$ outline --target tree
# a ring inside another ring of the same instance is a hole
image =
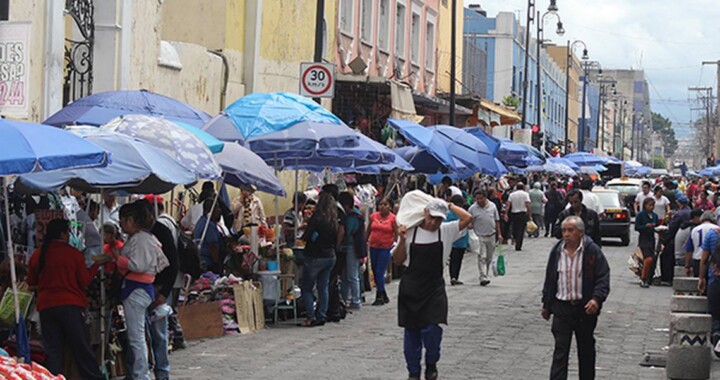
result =
[[[515,109],[519,106],[520,102],[520,100],[515,97],[511,95],[507,96],[505,96],[502,101],[502,104],[509,108],[514,109]]]
[[[713,152],[713,145],[715,137],[713,134],[714,130],[713,126],[717,124],[717,119],[716,115],[711,115],[711,117],[703,116],[699,117],[693,124],[694,130],[694,138],[695,144],[699,151],[701,152],[703,159],[707,159]]]
[[[652,168],[655,169],[666,169],[667,165],[664,157],[662,156],[654,156],[652,162]]]
[[[652,127],[654,132],[660,133],[663,139],[664,145],[665,156],[667,157],[672,156],[678,147],[678,143],[675,136],[675,132],[672,126],[672,122],[660,114],[653,112],[652,115]]]

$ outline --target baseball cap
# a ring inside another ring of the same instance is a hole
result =
[[[144,196],[144,199],[151,203],[163,203],[164,201],[163,197],[159,195],[148,194]]]
[[[439,217],[445,220],[447,216],[448,210],[449,212],[448,204],[444,201],[440,199],[434,198],[427,204],[426,208],[429,212],[432,217]]]
[[[683,204],[688,204],[689,202],[688,198],[686,196],[682,196],[677,199],[677,201],[678,203]]]

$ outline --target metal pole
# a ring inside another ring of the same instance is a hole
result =
[[[324,0],[317,0],[316,18],[315,27],[315,37],[314,58],[314,62],[322,62],[323,49],[323,45],[324,13]],[[314,101],[320,104],[322,100],[319,98],[314,98]]]
[[[572,61],[571,52],[570,40],[568,40],[567,45],[566,70],[566,83],[565,106],[565,146],[564,153],[567,154],[569,153],[569,104],[570,82],[570,69]]]
[[[527,113],[527,106],[528,80],[529,57],[530,53],[529,51],[530,35],[530,24],[533,20],[533,17],[535,1],[533,0],[528,0],[528,9],[527,16],[525,46],[525,53],[523,71],[523,82],[522,105],[522,116],[521,127],[522,129],[526,128]]]
[[[540,15],[540,11],[536,13],[537,17],[536,21],[537,28],[536,51],[536,66],[537,64],[536,83],[537,88],[536,95],[536,113],[537,117],[536,124],[538,125],[538,129],[541,133],[543,131],[542,124],[542,101],[541,70],[542,68],[540,59],[541,57],[540,51],[542,44],[543,24],[543,20]],[[540,148],[542,148],[544,144],[541,142]]]
[[[600,148],[601,151],[605,151],[602,146],[602,142],[604,142],[604,131],[605,130],[601,131],[601,125],[602,125],[601,121],[603,117],[604,112],[602,108],[603,106],[603,99],[605,88],[604,84],[600,82],[600,89],[598,103],[598,107],[599,111],[597,128],[596,133],[596,148]]]
[[[620,113],[621,135],[621,155],[623,162],[626,158],[625,153],[625,130],[626,126],[625,125],[625,109],[624,104],[625,106],[624,99],[620,104]]]
[[[11,285],[13,293],[13,300],[15,312],[15,318],[16,326],[18,322],[19,324],[20,310],[18,296],[17,282],[14,253],[12,235],[12,227],[10,219],[10,213],[9,204],[10,202],[7,188],[8,184],[7,177],[3,177],[2,181],[4,196],[4,202],[6,222],[7,232],[7,252],[10,265]]]
[[[616,152],[617,146],[618,135],[617,122],[617,115],[618,109],[617,100],[616,98],[613,102],[613,141],[612,146],[613,151],[616,157],[617,155],[617,150]]]
[[[456,84],[456,31],[457,19],[456,14],[457,0],[452,0],[451,7],[451,50],[450,73],[450,86],[449,125],[456,126],[456,112],[455,108],[456,94],[455,88]]]
[[[586,111],[585,109],[586,105],[587,77],[587,69],[586,65],[583,69],[583,86],[582,97],[581,124],[581,128],[579,128],[578,139],[578,145],[579,143],[578,151],[585,151],[585,143]]]
[[[635,118],[636,118],[635,114],[634,107],[633,108],[631,124],[631,159],[635,159],[636,158],[635,149],[635,133],[636,135],[635,126]]]

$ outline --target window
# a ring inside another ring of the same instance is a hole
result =
[[[354,0],[340,0],[339,5],[340,6],[339,13],[340,20],[339,21],[339,25],[340,31],[346,34],[353,35],[353,28]]]
[[[425,56],[425,65],[426,69],[431,71],[434,69],[435,47],[434,45],[435,41],[435,27],[433,23],[429,22],[426,25],[426,33]]]
[[[411,61],[416,64],[419,62],[420,46],[420,15],[413,12],[411,22]]]
[[[395,45],[395,52],[398,58],[404,59],[406,50],[405,46],[406,26],[406,6],[400,3],[397,3],[396,8],[396,22]]]
[[[389,0],[380,0],[379,16],[378,29],[378,45],[379,49],[386,51],[389,49],[389,44],[391,37],[389,32],[390,18]]]
[[[373,0],[362,0],[361,3],[361,40],[365,42],[372,43],[373,39],[372,38],[373,4]]]
[[[9,0],[0,0],[0,21],[7,21],[9,18]]]

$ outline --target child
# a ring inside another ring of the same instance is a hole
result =
[[[115,265],[113,261],[117,259],[120,254],[120,252],[124,245],[116,226],[110,222],[103,225],[103,240],[104,244],[103,251],[104,255],[110,256],[113,260],[105,265],[105,269],[106,273],[114,273],[115,269]]]

